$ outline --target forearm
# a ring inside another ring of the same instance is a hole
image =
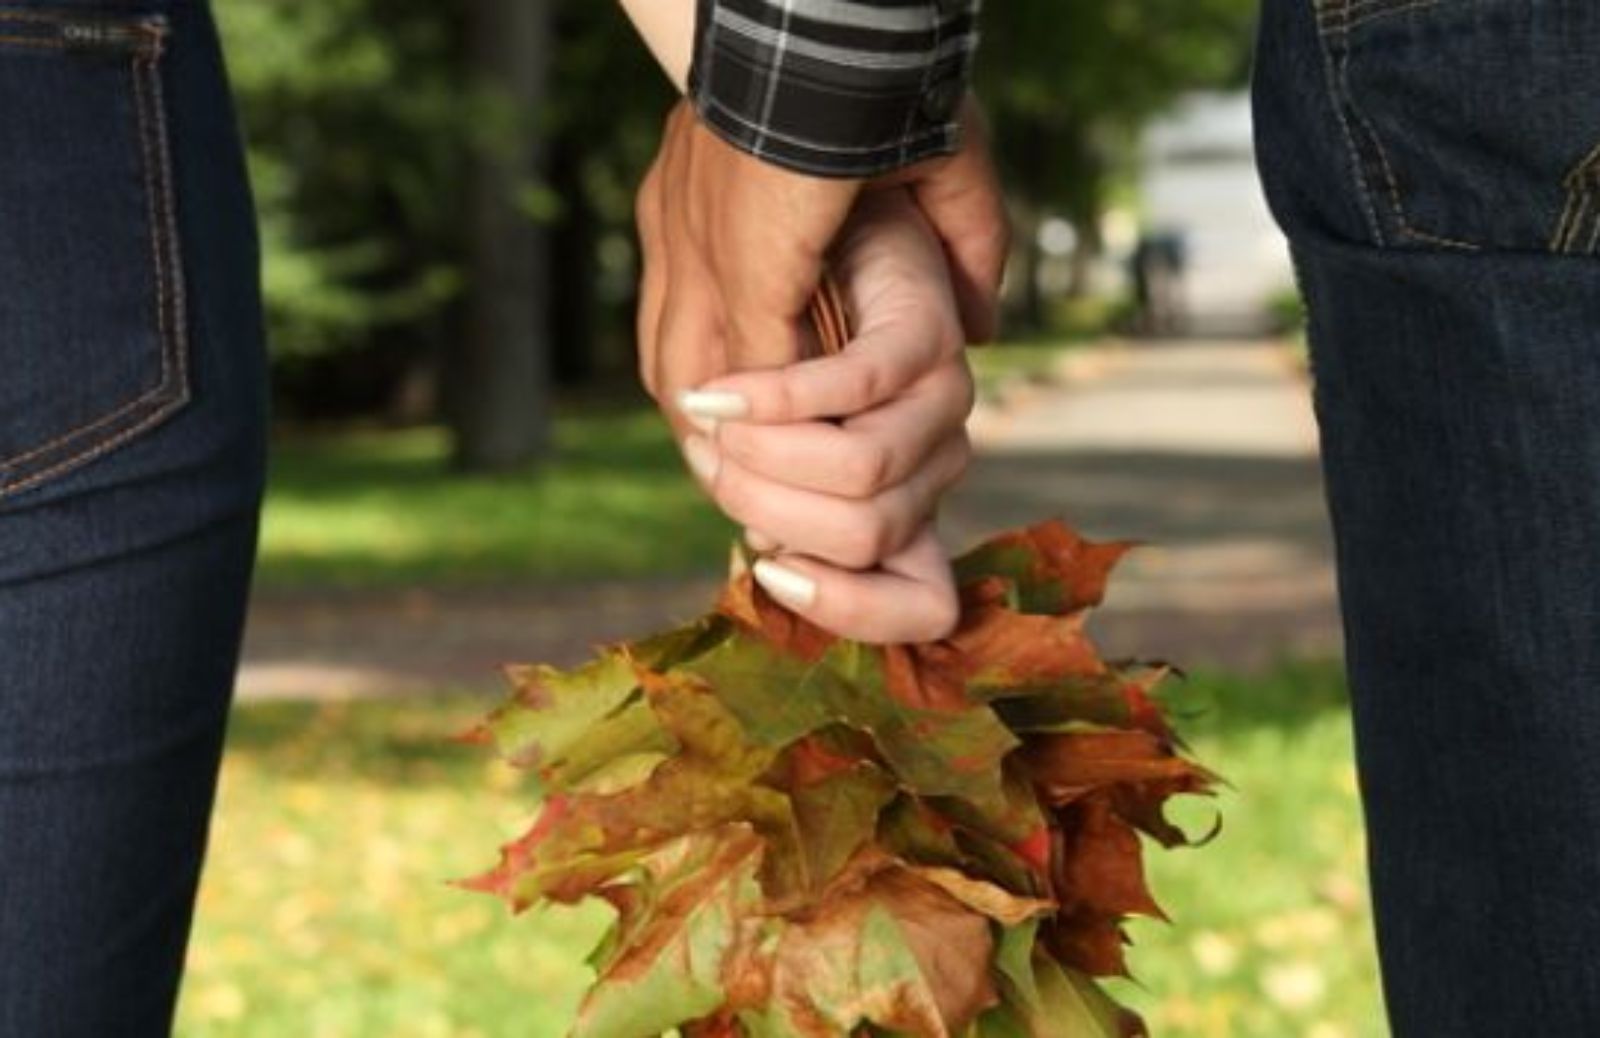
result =
[[[695,20],[695,0],[619,0],[640,35],[675,86],[682,92],[686,89],[694,42]]]

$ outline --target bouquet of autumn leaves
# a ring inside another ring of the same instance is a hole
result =
[[[751,577],[749,550],[735,544],[731,576],[713,611],[678,629],[600,647],[592,661],[571,671],[528,665],[509,669],[516,692],[471,734],[540,776],[547,797],[531,831],[503,848],[498,867],[462,885],[504,897],[515,908],[600,897],[616,909],[615,922],[588,959],[598,974],[573,1027],[577,1038],[643,1038],[676,1029],[687,1038],[802,1038],[895,1032],[934,1038],[1120,1038],[1146,1034],[1142,1020],[1104,993],[1093,978],[1125,974],[1123,919],[1132,913],[1166,918],[1145,885],[1139,832],[1169,847],[1194,842],[1162,815],[1168,796],[1209,792],[1220,778],[1186,757],[1151,690],[1172,671],[1167,665],[1102,660],[1083,628],[1127,542],[1091,543],[1056,519],[992,538],[954,561],[963,607],[958,630],[938,642],[877,646],[838,638],[774,602]]]

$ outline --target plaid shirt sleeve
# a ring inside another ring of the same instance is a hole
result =
[[[743,151],[792,170],[819,176],[868,178],[932,156],[952,153],[959,145],[958,112],[969,80],[981,0],[697,0],[696,35],[688,92],[702,120],[722,138]]]

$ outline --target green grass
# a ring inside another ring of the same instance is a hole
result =
[[[462,892],[443,883],[489,866],[499,842],[519,834],[534,810],[534,792],[521,775],[489,760],[485,751],[442,741],[478,717],[486,703],[457,698],[431,702],[245,705],[235,714],[180,1018],[181,1038],[552,1038],[563,1033],[588,976],[581,960],[607,918],[603,909],[560,909],[512,917],[488,897]],[[1218,798],[1177,798],[1168,813],[1192,832],[1203,831],[1220,810],[1222,833],[1207,847],[1167,851],[1146,843],[1153,888],[1175,923],[1135,919],[1130,963],[1145,988],[1113,981],[1113,992],[1143,1013],[1160,1038],[1364,1038],[1383,1034],[1362,869],[1362,841],[1341,675],[1331,665],[1298,665],[1254,681],[1199,674],[1166,694],[1199,758],[1233,782]]]
[[[318,585],[390,586],[420,583],[516,582],[524,579],[652,575],[702,571],[722,560],[735,529],[702,495],[688,476],[665,423],[654,410],[630,406],[563,415],[557,422],[557,459],[540,469],[489,477],[448,472],[446,434],[438,428],[282,438],[275,445],[263,531],[259,579],[267,587]]]

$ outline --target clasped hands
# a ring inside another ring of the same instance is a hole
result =
[[[743,154],[705,128],[685,101],[669,117],[660,151],[638,194],[636,214],[644,257],[638,324],[642,380],[672,426],[690,471],[717,505],[744,528],[747,543],[761,555],[755,578],[787,607],[841,636],[877,643],[926,641],[948,635],[959,617],[951,566],[935,529],[940,497],[964,475],[971,453],[965,426],[975,395],[964,346],[993,336],[997,291],[1008,244],[1008,225],[976,109],[967,104],[961,151],[873,182],[803,176]],[[841,353],[819,356],[805,317],[825,267],[835,277],[853,319],[854,337]]]

